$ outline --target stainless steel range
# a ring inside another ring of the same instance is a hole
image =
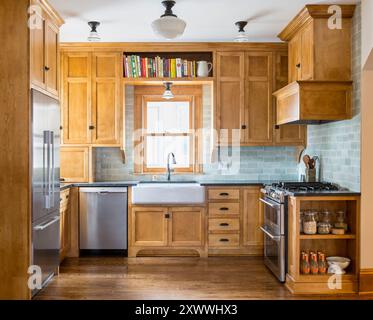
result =
[[[339,187],[333,184],[329,183],[313,182],[309,183],[305,182],[280,182],[267,185],[261,189],[262,196],[259,200],[264,204],[264,224],[261,228],[264,234],[264,261],[266,265],[276,276],[281,282],[285,282],[287,265],[287,204],[289,195],[304,194],[319,192],[327,192],[340,191]]]

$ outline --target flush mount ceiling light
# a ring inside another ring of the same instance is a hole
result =
[[[162,96],[163,99],[169,100],[174,98],[174,96],[172,92],[171,93],[171,88],[172,82],[166,82],[164,83],[165,89],[165,90]]]
[[[151,25],[154,33],[160,36],[169,40],[181,36],[184,32],[186,26],[186,22],[178,17],[172,12],[172,8],[176,2],[174,1],[167,0],[162,2],[163,6],[166,8],[165,12],[160,18],[153,21]]]
[[[234,24],[238,27],[238,34],[235,38],[234,41],[237,42],[248,42],[249,40],[248,36],[244,29],[248,22],[246,21],[239,21]]]
[[[100,22],[95,21],[91,21],[87,23],[89,25],[91,29],[90,33],[88,37],[88,41],[93,42],[97,42],[101,40],[101,39],[97,31],[97,28],[100,24]]]

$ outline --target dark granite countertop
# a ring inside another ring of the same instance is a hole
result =
[[[202,181],[197,181],[203,186],[263,186],[267,184],[270,184],[274,181],[260,180],[200,180]]]
[[[72,187],[125,187],[137,185],[140,181],[111,181],[109,182],[102,182],[82,183],[84,182],[78,183],[61,183],[60,185],[60,189],[63,190]]]

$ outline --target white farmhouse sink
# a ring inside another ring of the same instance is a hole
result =
[[[132,187],[132,203],[135,204],[202,204],[205,200],[205,187],[204,187],[197,183],[140,183],[139,185]]]

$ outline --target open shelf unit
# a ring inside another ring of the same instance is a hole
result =
[[[201,81],[202,78],[197,77],[196,73],[197,67],[197,61],[206,61],[212,64],[213,66],[209,74],[208,79],[212,79],[214,75],[214,64],[213,58],[214,54],[213,51],[200,51],[202,52],[194,51],[187,51],[181,52],[174,51],[176,52],[123,52],[123,75],[124,79],[132,80],[141,79],[142,81],[146,81],[154,79],[156,81],[178,81],[182,80],[193,81]],[[125,74],[125,61],[124,57],[128,57],[129,56],[137,56],[141,58],[149,58],[153,59],[159,57],[162,59],[175,59],[177,58],[191,62],[195,61],[195,76],[171,77],[159,77],[155,76],[141,77],[140,76],[134,77],[127,77]]]
[[[360,196],[346,196],[334,197],[290,197],[289,201],[288,220],[289,227],[288,242],[288,272],[286,282],[288,289],[295,294],[326,294],[353,293],[358,291],[359,253]],[[300,234],[300,211],[311,210],[320,211],[326,209],[333,212],[343,209],[346,213],[346,221],[349,227],[348,232],[343,235],[336,235],[330,234],[324,235],[318,234],[312,235]],[[336,256],[347,257],[351,259],[351,265],[346,269],[346,273],[337,278],[331,274],[321,275],[305,275],[300,272],[301,251],[312,251],[321,251],[325,253],[326,257],[331,256]]]

